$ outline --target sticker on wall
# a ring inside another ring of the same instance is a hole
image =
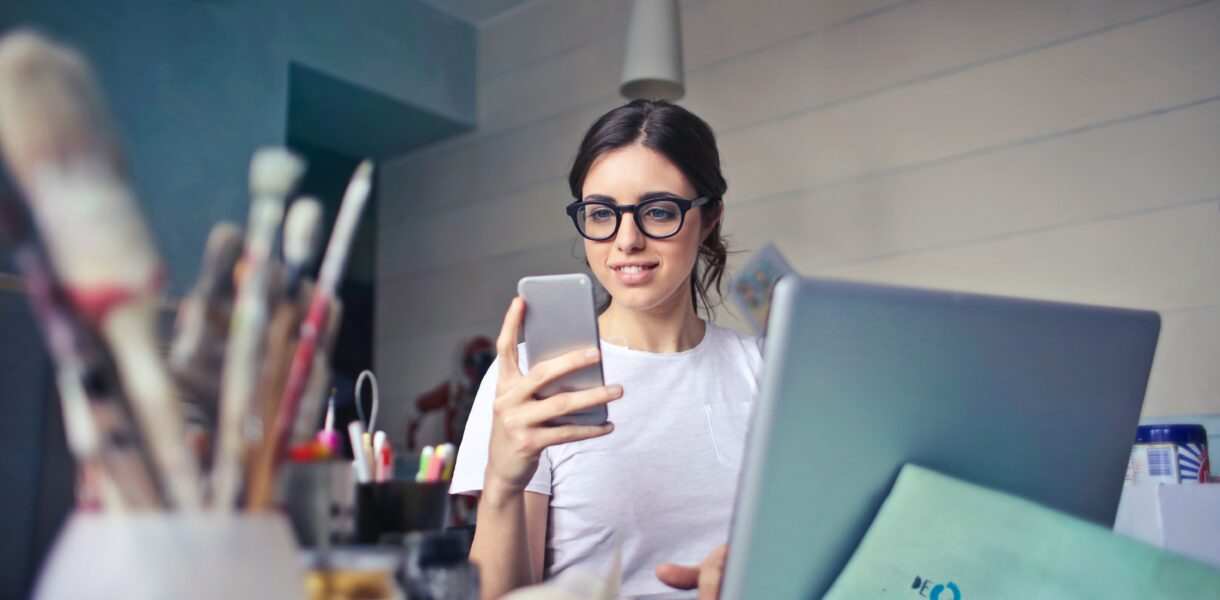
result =
[[[765,335],[774,287],[783,276],[793,273],[791,268],[773,245],[768,244],[759,250],[732,280],[730,293],[736,304],[743,310],[745,319],[757,335],[761,336]]]

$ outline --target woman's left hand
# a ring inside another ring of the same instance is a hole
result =
[[[660,581],[672,587],[688,590],[698,588],[698,600],[718,600],[722,575],[727,554],[727,545],[723,545],[713,550],[698,566],[684,566],[671,563],[664,563],[656,566],[656,575]]]

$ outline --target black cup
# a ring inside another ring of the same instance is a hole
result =
[[[448,482],[430,483],[420,483],[409,480],[394,480],[386,482],[364,483],[356,486],[356,541],[361,544],[377,544],[386,541],[397,545],[406,532],[438,530],[443,527],[447,517]]]

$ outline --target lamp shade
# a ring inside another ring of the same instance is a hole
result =
[[[627,99],[652,98],[675,100],[684,96],[684,83],[679,0],[634,0],[627,40],[620,93]]]

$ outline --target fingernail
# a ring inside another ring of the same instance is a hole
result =
[[[617,396],[621,395],[623,390],[621,384],[612,384],[607,387],[609,393],[613,396]]]
[[[599,354],[599,350],[597,349],[591,348],[586,351],[585,356],[590,359],[597,358]]]

